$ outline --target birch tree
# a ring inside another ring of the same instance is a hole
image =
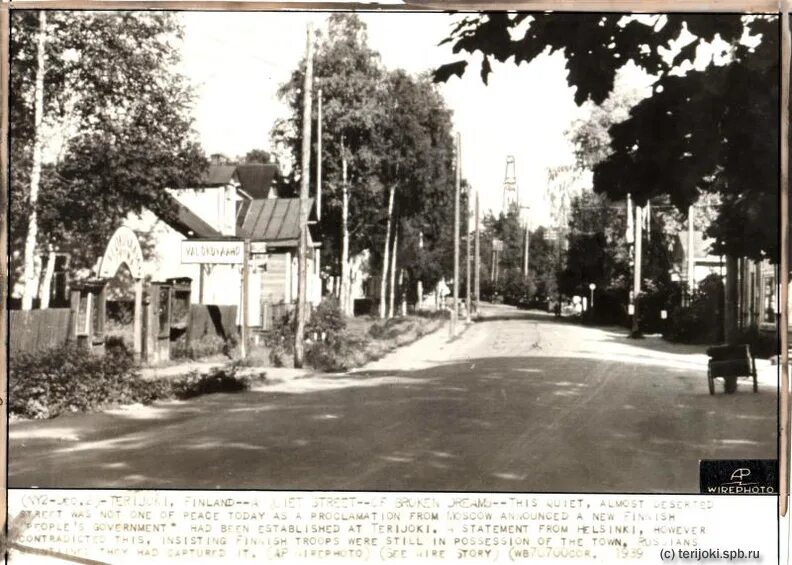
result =
[[[32,308],[33,301],[38,285],[35,266],[35,257],[38,233],[38,203],[39,187],[41,179],[43,133],[42,129],[44,108],[44,79],[46,72],[46,46],[47,24],[46,12],[42,10],[38,12],[38,28],[36,38],[36,63],[34,97],[34,123],[32,157],[28,202],[29,212],[24,249],[23,272],[24,287],[22,299],[22,310],[28,310]]]

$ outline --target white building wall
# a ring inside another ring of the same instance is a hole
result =
[[[130,214],[123,223],[138,234],[144,254],[143,275],[146,280],[155,281],[162,281],[168,278],[183,277],[188,277],[192,279],[191,288],[192,300],[197,303],[198,285],[200,270],[198,265],[181,264],[181,242],[186,238],[161,220],[152,212],[145,210],[140,215]]]
[[[144,252],[143,276],[148,280],[161,281],[168,278],[187,277],[191,278],[191,301],[196,304],[201,302],[201,264],[182,264],[181,259],[181,242],[187,238],[169,226],[150,211],[145,211],[139,215],[130,214],[124,223],[139,235]],[[238,265],[205,265],[204,269],[203,304],[240,305],[241,271]]]
[[[229,236],[235,235],[236,209],[236,202],[242,199],[238,194],[235,186],[231,184],[221,187],[212,187],[196,189],[187,189],[169,190],[170,194],[174,196],[177,200],[212,227],[224,235]]]

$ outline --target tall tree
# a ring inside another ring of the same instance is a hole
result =
[[[421,237],[424,245],[418,254],[423,257],[437,255],[441,248],[452,257],[453,235],[445,228],[453,223],[454,173],[453,165],[454,153],[451,114],[438,90],[427,75],[412,77],[400,69],[389,73],[386,83],[387,98],[390,102],[386,120],[381,121],[382,159],[379,174],[382,184],[388,188],[388,215],[383,246],[383,266],[388,265],[384,258],[390,239],[388,227],[404,232],[401,248],[394,247],[395,254],[407,247],[417,250]],[[400,261],[401,266],[416,280],[424,275],[419,263]],[[449,260],[444,260],[439,265],[450,267]],[[431,277],[425,283],[432,284],[438,278]],[[381,283],[381,296],[385,295],[385,285]],[[409,223],[411,234],[404,230]],[[389,206],[393,195],[393,207]]]
[[[349,267],[341,264],[344,232],[349,240],[348,256],[352,256],[370,247],[384,217],[380,197],[383,190],[377,172],[378,163],[382,157],[378,149],[377,126],[384,118],[383,70],[377,53],[369,47],[366,26],[356,14],[337,13],[329,17],[326,35],[320,36],[314,58],[314,76],[316,85],[323,90],[322,131],[323,210],[319,229],[322,239],[323,264],[330,266],[333,274],[342,274],[342,287],[349,287]],[[302,123],[302,85],[306,64],[303,60],[279,91],[279,95],[288,104],[289,114],[277,122],[272,133],[274,143],[292,164],[299,163],[302,155],[301,137]],[[285,180],[295,188],[301,175],[298,167],[293,167]],[[312,143],[312,159],[316,158],[316,146]],[[343,172],[345,166],[347,175],[345,184]],[[312,120],[318,119],[314,108]],[[347,214],[342,213],[346,204]]]
[[[38,29],[36,33],[36,64],[34,94],[34,114],[32,160],[30,179],[29,203],[30,211],[25,242],[23,269],[24,288],[22,300],[22,309],[27,310],[31,309],[34,295],[36,290],[36,279],[34,257],[36,247],[38,230],[37,207],[42,164],[44,93],[44,76],[46,72],[46,45],[47,27],[46,12],[38,11]]]
[[[378,54],[369,47],[365,25],[356,14],[333,14],[328,20],[327,34],[320,39],[314,62],[314,74],[323,94],[322,137],[323,171],[323,210],[320,226],[323,243],[324,264],[332,266],[333,274],[342,274],[341,288],[348,287],[349,269],[343,266],[344,255],[350,258],[365,250],[370,251],[371,271],[380,273],[382,307],[386,306],[389,267],[394,256],[393,234],[398,228],[402,234],[396,254],[417,246],[417,233],[425,232],[427,245],[423,255],[432,254],[450,214],[446,206],[453,194],[451,114],[429,76],[413,77],[402,71],[388,71],[382,67]],[[272,139],[292,162],[300,162],[301,86],[305,63],[301,63],[279,92],[289,107],[288,117],[276,123]],[[398,260],[413,281],[422,267],[417,263]],[[289,177],[295,187],[300,173],[293,167]],[[415,232],[405,231],[404,222],[414,223]],[[348,252],[344,252],[344,240],[348,242]],[[417,260],[418,252],[408,256]],[[344,166],[348,174],[344,183]]]
[[[267,151],[262,149],[252,149],[246,153],[243,159],[244,163],[258,163],[267,164],[271,162],[272,158],[271,154]]]
[[[72,267],[78,269],[92,266],[111,232],[127,214],[146,207],[165,213],[163,189],[196,183],[206,163],[191,128],[189,87],[176,70],[181,31],[174,14],[127,12],[121,13],[48,11],[45,29],[46,74],[43,81],[43,129],[48,135],[47,159],[42,163],[39,199],[31,203],[36,131],[36,76],[38,11],[13,11],[10,59],[12,88],[15,93],[10,109],[11,157],[11,221],[12,271],[19,271],[19,250],[30,232],[26,220],[35,212],[38,216],[37,247],[73,253]]]

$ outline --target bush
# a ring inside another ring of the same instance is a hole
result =
[[[740,331],[738,338],[739,343],[745,343],[749,345],[752,355],[759,358],[770,358],[779,354],[780,350],[776,332],[763,332],[754,326]]]
[[[439,310],[419,310],[415,312],[415,315],[422,318],[435,319],[450,319],[450,310],[441,309]]]
[[[384,339],[386,331],[386,324],[382,322],[378,322],[371,325],[367,333],[374,339]]]
[[[174,341],[171,345],[171,359],[180,359],[185,358],[194,360],[215,355],[224,354],[228,354],[230,350],[235,344],[235,340],[228,340],[216,335],[206,335],[196,340],[192,340],[188,345],[186,339],[181,339]]]
[[[290,366],[293,361],[293,357],[295,333],[295,317],[290,313],[286,313],[281,318],[274,321],[273,328],[265,335],[264,342],[269,351],[270,362],[276,367]]]
[[[335,335],[332,339],[312,342],[307,345],[306,352],[306,362],[315,369],[332,372],[347,370],[365,363],[367,359],[365,351],[366,341],[354,337],[345,333]]]
[[[130,352],[121,344],[107,347],[105,356],[97,356],[74,344],[69,344],[43,353],[17,355],[12,359],[9,382],[9,412],[17,416],[36,419],[52,418],[65,413],[95,411],[111,405],[140,403],[149,404],[157,400],[174,398],[183,399],[216,392],[235,392],[250,389],[250,378],[240,378],[232,371],[217,370],[207,375],[192,374],[178,379],[144,380],[140,375]]]
[[[187,399],[206,394],[238,392],[249,390],[252,381],[246,377],[238,377],[233,369],[229,372],[222,369],[216,369],[207,375],[194,372],[184,377],[171,381],[171,392],[174,397],[180,399]]]
[[[330,341],[345,333],[346,321],[340,309],[338,301],[333,297],[326,297],[313,311],[306,327],[305,333],[306,341]],[[277,367],[290,366],[293,361],[294,345],[296,330],[296,316],[292,312],[275,321],[273,329],[265,337],[265,344],[270,352],[270,362]]]
[[[94,410],[109,404],[122,404],[151,401],[159,392],[140,377],[132,355],[122,344],[108,348],[105,356],[97,356],[74,344],[67,345],[44,352],[17,355],[11,358],[9,380],[9,409],[11,414],[33,418],[50,418],[65,413]]]
[[[316,308],[312,313],[309,321],[306,327],[306,335],[311,336],[315,332],[320,340],[323,334],[326,338],[341,333],[346,327],[346,322],[338,301],[335,297],[326,297]]]
[[[626,326],[629,322],[630,318],[627,311],[628,295],[627,291],[617,288],[609,288],[607,289],[597,290],[595,295],[594,308],[589,311],[589,317],[587,321],[594,324],[601,325],[619,325]]]
[[[699,287],[691,297],[689,306],[679,306],[672,311],[663,336],[670,341],[693,344],[709,344],[722,342],[723,332],[723,314],[722,310],[723,296],[723,285],[718,275],[710,275],[701,282]]]

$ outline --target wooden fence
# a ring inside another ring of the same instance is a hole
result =
[[[267,303],[265,302],[261,304],[261,331],[271,331],[284,317],[292,315],[296,308],[296,304],[292,303]]]
[[[39,310],[10,310],[9,329],[9,348],[11,354],[30,353],[64,345],[69,337],[69,326],[71,319],[71,311],[67,308],[55,308]]]
[[[200,339],[206,336],[216,336],[226,339],[237,334],[236,320],[237,312],[237,307],[234,305],[209,305],[191,304],[190,340],[195,340]]]

